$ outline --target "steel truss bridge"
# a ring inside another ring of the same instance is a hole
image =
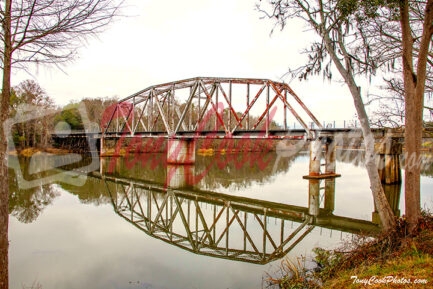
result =
[[[197,254],[252,263],[263,264],[282,258],[310,233],[316,226],[351,233],[374,233],[379,231],[379,226],[372,222],[333,215],[333,192],[324,192],[330,200],[325,199],[320,208],[318,203],[315,209],[247,198],[193,189],[172,189],[159,184],[152,183],[141,180],[133,180],[96,173],[91,175],[104,181],[115,211],[120,216],[150,236]],[[310,208],[314,202],[310,196]],[[335,186],[326,184],[329,189]],[[336,180],[323,180],[331,182]],[[316,186],[321,186],[319,181]]]
[[[190,138],[228,138],[305,139],[314,140],[321,136],[332,136],[339,133],[362,137],[361,129],[351,127],[335,128],[324,127],[288,84],[265,79],[241,78],[198,77],[151,86],[127,97],[105,110],[102,116],[99,131],[90,125],[82,131],[55,132],[51,134],[55,142],[73,148],[77,142],[83,142],[85,148],[87,143],[85,139],[114,139],[133,137]],[[398,130],[388,130],[381,128],[371,128],[377,140],[385,137],[404,138],[403,132]],[[424,137],[429,137],[433,135],[432,129],[425,129]]]
[[[125,98],[105,110],[102,116],[99,131],[89,124],[83,131],[74,131],[56,132],[51,134],[54,142],[63,147],[74,149],[81,148],[88,149],[88,143],[97,140],[102,150],[104,139],[118,140],[122,138],[146,138],[191,139],[206,138],[285,139],[300,139],[315,140],[320,137],[334,136],[338,134],[362,138],[361,129],[352,127],[336,128],[324,127],[295,92],[287,84],[266,79],[239,78],[197,77],[151,86]],[[381,128],[373,128],[372,131],[378,141],[385,137],[404,138],[403,131],[391,131]],[[424,138],[433,136],[431,129],[425,129]]]
[[[276,82],[266,79],[198,77],[151,86],[121,100],[104,114],[101,126],[102,138],[114,138],[123,135],[149,137],[159,136],[172,137],[216,137],[281,138],[286,137],[290,133],[299,136],[306,135],[311,138],[315,135],[311,127],[311,123],[319,129],[323,129],[322,125],[287,83]],[[302,129],[295,130],[290,128],[287,123],[299,123]]]

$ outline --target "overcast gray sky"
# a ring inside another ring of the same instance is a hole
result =
[[[322,81],[321,77],[306,82],[290,81],[290,77],[282,77],[289,68],[295,68],[302,64],[305,57],[299,53],[309,42],[314,35],[299,23],[291,22],[282,32],[278,28],[270,35],[274,22],[268,19],[260,19],[262,15],[255,9],[256,0],[186,0],[182,1],[140,0],[127,0],[123,14],[130,15],[117,20],[97,39],[92,39],[80,50],[79,57],[71,64],[63,68],[63,72],[54,67],[50,68],[42,66],[30,68],[32,75],[22,72],[15,73],[12,77],[12,84],[17,85],[20,81],[31,78],[35,79],[60,106],[85,97],[117,97],[122,98],[151,85],[198,76],[267,78],[278,81],[286,81],[312,110],[321,121],[353,119],[355,112],[350,94],[346,87],[335,79],[332,83]]]

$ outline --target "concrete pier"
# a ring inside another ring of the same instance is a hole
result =
[[[195,140],[191,138],[191,139],[168,139],[167,159],[167,163],[172,164],[184,164],[182,165],[191,164],[195,164]]]
[[[325,189],[324,204],[324,208],[327,213],[333,213],[335,209],[335,178],[328,178],[324,180],[325,182]]]
[[[310,153],[309,170],[309,174],[302,177],[305,179],[319,179],[340,177],[341,175],[336,173],[336,148],[334,138],[329,136],[324,136],[318,138],[310,143]],[[324,166],[324,172],[322,172],[321,167]],[[324,157],[324,164],[322,164],[322,160]]]
[[[310,142],[310,153],[309,172],[309,176],[319,176],[321,172],[320,172],[322,153],[322,144],[321,139],[318,139]]]
[[[331,175],[336,173],[336,147],[335,143],[334,138],[328,137],[326,138],[325,147],[325,174],[330,175],[331,173]]]

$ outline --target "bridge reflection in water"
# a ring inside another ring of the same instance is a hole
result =
[[[335,196],[335,179],[317,180],[308,180],[309,198],[308,207],[297,206],[188,188],[174,189],[156,183],[95,173],[94,175],[104,180],[116,213],[135,226],[149,235],[193,253],[215,257],[259,264],[264,264],[282,258],[309,234],[315,226],[352,233],[374,233],[379,231],[379,226],[373,222],[333,215]]]

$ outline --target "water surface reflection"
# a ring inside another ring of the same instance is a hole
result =
[[[329,229],[355,233],[373,233],[378,231],[378,225],[371,222],[333,215],[335,179],[326,180],[323,209],[320,205],[320,181],[314,180],[309,180],[309,207],[302,207],[200,190],[184,189],[173,189],[141,181],[110,177],[102,175],[113,204],[115,212],[132,224],[151,236],[194,253],[233,260],[264,264],[282,258],[291,250],[317,225]]]
[[[69,181],[43,185],[24,191],[18,190],[16,178],[11,170],[11,230],[11,288],[21,288],[37,282],[44,288],[260,288],[265,271],[272,271],[283,255],[295,257],[308,254],[314,246],[330,247],[360,231],[369,231],[377,228],[374,207],[368,187],[367,177],[363,168],[347,161],[337,163],[337,170],[343,174],[341,178],[314,182],[301,179],[308,171],[308,158],[305,152],[288,158],[274,154],[256,154],[198,157],[196,165],[185,170],[188,176],[176,180],[183,170],[168,168],[163,154],[143,155],[128,159],[123,158],[103,159],[101,169],[87,176],[84,186],[73,186]],[[388,188],[392,205],[397,213],[402,207],[399,187]],[[432,189],[433,185],[430,178],[423,178],[423,186]],[[422,196],[424,201],[432,199],[431,192]],[[40,170],[38,174],[52,173]],[[23,160],[23,171],[26,164]]]

